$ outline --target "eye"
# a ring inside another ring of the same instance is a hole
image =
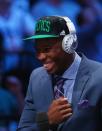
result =
[[[37,53],[48,53],[51,49],[51,47],[47,47],[37,48],[36,46],[35,51]]]
[[[43,52],[47,53],[48,52],[51,50],[51,47],[45,47],[43,50]]]

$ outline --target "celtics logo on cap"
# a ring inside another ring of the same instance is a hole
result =
[[[47,20],[39,20],[39,21],[36,26],[36,31],[40,32],[41,31],[50,32],[50,28],[51,22]]]

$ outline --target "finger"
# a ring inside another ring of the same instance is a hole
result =
[[[59,111],[61,112],[61,114],[65,115],[71,113],[72,113],[72,109],[70,108],[67,109]]]
[[[62,104],[64,105],[59,105],[58,108],[59,110],[63,110],[66,109],[71,108],[71,105],[69,104]]]
[[[73,113],[69,113],[64,115],[63,114],[63,119],[65,119],[71,116],[72,114]]]
[[[67,98],[60,97],[60,98],[56,100],[56,104],[64,105],[62,104],[68,104],[68,102]]]

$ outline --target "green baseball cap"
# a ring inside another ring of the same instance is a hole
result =
[[[68,17],[54,16],[46,16],[41,18],[37,21],[35,29],[35,31],[34,35],[24,39],[25,40],[36,39],[49,38],[53,38],[63,36],[68,34],[72,32],[75,32],[75,28],[73,24],[69,18]]]

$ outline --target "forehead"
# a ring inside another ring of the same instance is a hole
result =
[[[49,38],[45,39],[36,39],[35,42],[35,46],[42,46],[40,47],[48,46],[46,47],[51,46],[52,46],[57,43],[61,41],[60,40],[59,38]]]

